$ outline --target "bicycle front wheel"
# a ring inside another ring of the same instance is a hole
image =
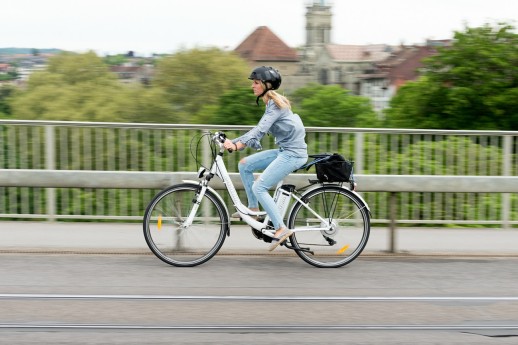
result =
[[[191,212],[198,189],[198,185],[188,184],[182,184],[173,186],[158,193],[147,207],[144,217],[143,227],[145,240],[153,253],[163,261],[174,266],[187,267],[195,266],[206,262],[218,252],[224,242],[228,227],[228,215],[224,206],[216,195],[209,190],[207,190],[196,213],[192,224],[185,226],[185,221]]]
[[[349,190],[336,185],[326,185],[303,194],[301,200],[328,223],[328,227],[301,203],[297,202],[293,207],[288,219],[288,228],[296,230],[290,238],[291,243],[299,257],[308,263],[317,267],[340,267],[353,261],[362,251],[367,243],[370,231],[370,215],[366,204]]]

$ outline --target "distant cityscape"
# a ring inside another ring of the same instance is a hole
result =
[[[407,82],[418,78],[423,59],[437,53],[437,47],[450,45],[452,40],[429,40],[419,45],[401,46],[393,46],[385,44],[367,45],[352,45],[331,43],[332,19],[332,5],[328,5],[323,2],[316,1],[306,6],[306,43],[301,47],[293,48],[286,45],[282,39],[265,26],[260,26],[233,49],[252,67],[260,65],[271,65],[280,70],[283,76],[283,90],[287,93],[311,83],[317,83],[325,85],[338,85],[349,90],[355,95],[359,95],[369,98],[375,111],[380,113],[389,106],[390,100],[401,86]],[[0,48],[0,83],[7,83],[22,86],[33,72],[45,69],[49,58],[63,51],[59,49],[19,48]],[[133,51],[118,55],[113,59],[109,56],[102,57],[122,83],[138,83],[147,84],[152,81],[155,60],[164,55],[154,55],[150,57],[138,57]]]
[[[0,83],[17,85],[21,85],[26,82],[30,75],[36,71],[44,69],[47,63],[48,58],[61,52],[59,49],[47,49],[25,48],[0,48]]]
[[[60,49],[16,48],[0,48],[0,84],[9,84],[17,86],[23,86],[26,82],[32,73],[45,69],[49,58],[66,51]],[[157,57],[139,57],[134,55],[130,50],[128,53],[119,55],[124,58],[116,60],[124,62],[110,64],[109,56],[105,57],[111,71],[116,74],[122,82],[135,82],[148,83],[152,76],[153,67],[151,62]]]

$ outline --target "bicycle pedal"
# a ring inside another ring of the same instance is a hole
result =
[[[329,237],[325,236],[324,235],[324,239],[328,242],[328,244],[331,246],[335,245],[337,242],[333,239]]]

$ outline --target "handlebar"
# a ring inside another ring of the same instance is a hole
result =
[[[226,134],[223,132],[219,131],[215,133],[214,134],[212,138],[213,140],[214,141],[219,144],[220,148],[224,145],[223,144],[227,138]],[[228,152],[231,153],[234,151],[231,149],[227,149]]]

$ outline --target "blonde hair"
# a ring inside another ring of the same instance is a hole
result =
[[[280,109],[287,108],[291,109],[291,104],[287,97],[284,96],[280,94],[273,90],[270,90],[262,97],[266,104],[271,98],[274,102]],[[262,81],[261,83],[263,87],[263,91],[267,87]],[[271,85],[267,85],[270,87],[271,87]]]

